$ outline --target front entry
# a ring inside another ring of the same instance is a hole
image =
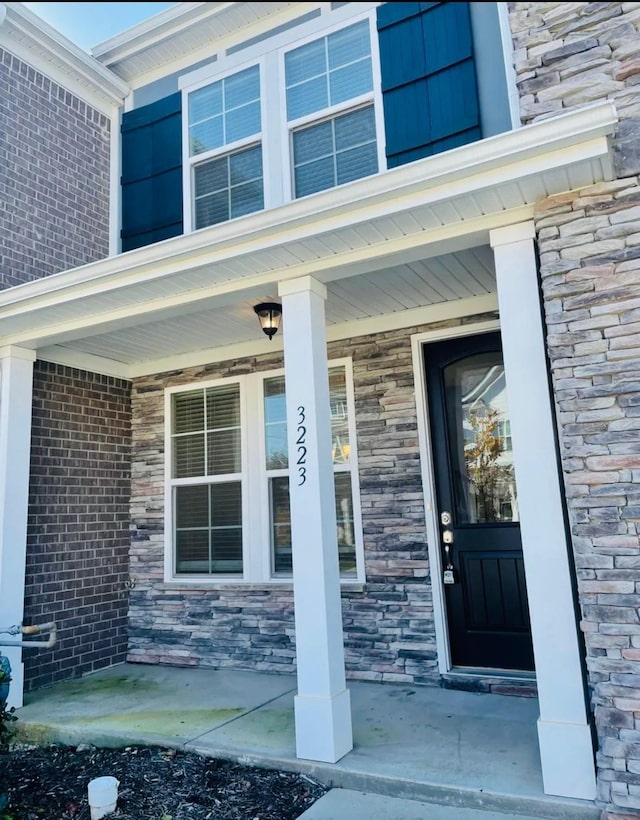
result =
[[[425,345],[424,352],[438,512],[439,531],[448,627],[453,667],[533,670],[533,656],[522,551],[500,335],[495,332]]]

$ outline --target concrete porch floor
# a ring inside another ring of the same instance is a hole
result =
[[[536,727],[537,699],[394,684],[348,682],[352,704],[354,749],[335,765],[296,759],[292,702],[296,691],[296,677],[249,672],[124,664],[29,694],[15,724],[21,740],[69,744],[88,743],[98,746],[149,744],[175,748],[243,763],[304,773],[334,788],[303,815],[306,820],[394,820],[414,820],[492,820],[556,818],[564,820],[598,820],[600,812],[592,802],[544,796],[538,751]]]

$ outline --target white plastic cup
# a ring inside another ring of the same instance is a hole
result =
[[[98,820],[115,811],[117,802],[119,781],[115,777],[109,776],[103,776],[91,780],[88,785],[88,797],[90,809],[91,820]]]

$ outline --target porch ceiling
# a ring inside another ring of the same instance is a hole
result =
[[[488,242],[491,229],[531,219],[535,203],[549,196],[611,178],[612,166],[608,137],[618,121],[612,103],[599,103],[561,116],[264,211],[0,292],[0,345],[14,344],[37,350],[39,357],[127,377],[173,365],[172,357],[196,355],[204,359],[265,352],[265,339],[260,333],[252,306],[259,301],[277,299],[278,283],[304,275],[314,276],[328,286],[327,317],[329,337],[338,338],[370,331],[373,319],[409,326],[420,323],[431,306],[467,305],[495,310],[493,261]],[[269,349],[276,350],[279,333]]]

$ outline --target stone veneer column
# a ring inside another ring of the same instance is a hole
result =
[[[592,800],[596,797],[595,765],[591,729],[588,721],[565,523],[544,343],[534,242],[535,232],[533,222],[492,230],[490,238],[494,251],[505,371],[514,456],[523,553],[530,612],[540,711],[538,732],[545,793]]]
[[[31,432],[32,383],[34,352],[11,346],[0,349],[0,626],[4,627],[22,623],[23,615]],[[12,679],[10,687],[8,705],[18,707],[23,704],[24,672],[21,647],[4,647],[0,646],[0,650],[10,659]],[[0,635],[0,639],[19,640],[19,636],[10,638],[6,635]]]
[[[282,297],[289,468],[298,695],[294,698],[297,757],[334,763],[353,748],[350,697],[346,688],[333,469],[331,454],[331,428],[325,319],[326,288],[310,276],[279,284],[279,292]]]

